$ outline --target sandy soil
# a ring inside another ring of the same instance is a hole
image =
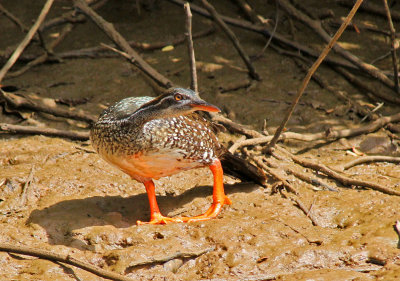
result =
[[[240,183],[226,176],[226,191],[233,204],[225,207],[217,219],[205,222],[159,226],[136,226],[136,220],[149,220],[149,210],[144,187],[121,172],[111,167],[91,151],[90,143],[38,136],[16,136],[0,134],[0,241],[63,253],[103,268],[123,274],[138,280],[398,280],[400,273],[399,237],[392,227],[400,217],[400,198],[369,190],[349,189],[331,180],[325,179],[337,192],[316,189],[293,177],[288,177],[301,194],[300,198],[311,210],[320,226],[313,226],[308,217],[292,202],[266,188],[249,183]],[[196,55],[199,62],[199,80],[202,97],[219,106],[233,119],[260,131],[266,118],[269,132],[273,134],[304,74],[291,61],[270,49],[254,64],[263,79],[249,88],[222,94],[218,89],[247,77],[240,59],[221,31],[206,37],[195,41]],[[19,86],[24,92],[52,98],[90,98],[88,103],[76,107],[97,114],[107,105],[128,96],[154,95],[152,91],[140,74],[119,58],[67,60],[61,63],[38,66],[19,77],[5,80],[5,84]],[[98,11],[128,38],[143,42],[167,41],[184,31],[183,13],[171,4],[159,3],[150,11],[144,10],[138,16],[134,2],[112,1]],[[156,181],[160,209],[167,215],[196,215],[207,209],[211,202],[212,176],[208,169],[197,169]],[[287,128],[297,132],[317,132],[331,128],[355,127],[360,120],[332,95],[311,82]],[[0,252],[0,280],[104,280],[99,277],[77,268],[36,258]],[[390,142],[384,129],[373,134],[321,145],[291,141],[284,144],[289,150],[336,168],[356,157],[345,152],[351,146],[359,147],[362,142],[378,136],[384,140],[382,145],[376,145],[368,153],[398,155],[398,142]],[[153,66],[176,83],[185,86],[190,83],[186,47],[181,45],[168,52],[157,51],[142,54]],[[345,172],[352,177],[378,183],[400,190],[400,165],[386,163],[376,163],[354,167]],[[342,43],[368,62],[389,48],[382,36],[364,31],[356,36],[351,31],[344,34]],[[90,22],[78,26],[56,51],[93,46],[109,40]],[[17,113],[2,112],[0,122],[28,124],[32,123],[67,129],[86,129],[82,122],[70,122],[39,113],[23,115],[24,122]],[[43,1],[24,1],[20,6],[9,0],[1,3],[28,24],[40,11]],[[323,68],[318,71],[334,85],[349,92],[354,99],[364,103],[373,103],[330,70]],[[5,36],[0,42],[0,50],[20,41],[23,34],[4,17],[0,17],[0,29]],[[264,40],[257,35],[240,31],[240,39],[248,52],[253,55],[262,49]],[[320,42],[304,27],[298,26],[298,40],[314,40],[312,46],[320,48]],[[380,18],[359,14],[356,20],[386,26]],[[328,0],[325,7],[334,9],[336,18],[345,15],[347,10]],[[49,17],[60,14],[70,1],[57,1]],[[229,15],[237,15],[236,8],[220,1],[217,7]],[[201,30],[207,26],[208,20],[194,16],[194,30]],[[386,104],[378,113],[386,115],[398,112],[398,108]],[[274,5],[267,5],[260,12],[266,17],[274,17]],[[224,134],[219,137],[228,145],[237,137]],[[313,12],[318,10],[317,1],[305,1]],[[390,60],[378,63],[381,68],[390,69]],[[284,17],[281,28],[288,28],[288,21]],[[54,29],[44,38],[49,39]]]

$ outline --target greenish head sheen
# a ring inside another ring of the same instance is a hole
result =
[[[148,120],[166,117],[172,117],[180,115],[186,115],[198,110],[216,112],[220,111],[217,107],[204,101],[192,90],[180,88],[174,88],[155,98],[147,97],[132,97],[124,99],[104,111],[100,118],[104,120],[122,120],[128,121]]]
[[[220,111],[218,107],[208,103],[200,98],[194,91],[187,89],[179,88],[175,88],[146,103],[141,106],[134,112],[130,118],[136,118],[133,116],[142,115],[153,118],[171,117],[181,115],[186,115],[191,113],[197,110],[216,112]]]

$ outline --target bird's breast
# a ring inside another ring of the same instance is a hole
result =
[[[136,154],[132,155],[119,156],[115,155],[101,154],[106,161],[122,170],[133,178],[141,182],[151,179],[158,179],[162,177],[173,175],[182,171],[205,166],[205,164],[198,161],[191,160],[184,157],[185,152],[175,149],[171,150],[155,151],[149,151],[144,153],[140,152]]]

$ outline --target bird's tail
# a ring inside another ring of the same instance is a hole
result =
[[[234,155],[227,150],[220,158],[223,169],[226,174],[236,177],[243,181],[251,181],[264,186],[266,185],[267,176],[265,174],[261,169],[255,166],[248,161],[244,159],[238,157]]]

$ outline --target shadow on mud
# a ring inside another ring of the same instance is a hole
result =
[[[82,199],[65,200],[40,210],[34,210],[30,215],[26,224],[36,224],[45,229],[49,240],[50,244],[64,245],[81,249],[91,249],[82,241],[73,237],[76,230],[94,226],[101,226],[110,225],[116,228],[123,228],[136,227],[136,221],[140,220],[144,221],[149,220],[150,215],[147,196],[145,193],[140,194],[125,198],[120,196],[99,196]],[[189,215],[196,215],[204,211],[209,207],[210,199],[204,199],[212,194],[212,187],[208,186],[194,187],[177,196],[157,196],[157,200],[162,213],[170,216]],[[225,185],[226,195],[243,192],[251,192],[261,187],[251,183],[241,183],[232,185]],[[186,214],[187,209],[200,204],[202,209],[194,213]],[[197,203],[191,202],[197,199],[203,200]]]

